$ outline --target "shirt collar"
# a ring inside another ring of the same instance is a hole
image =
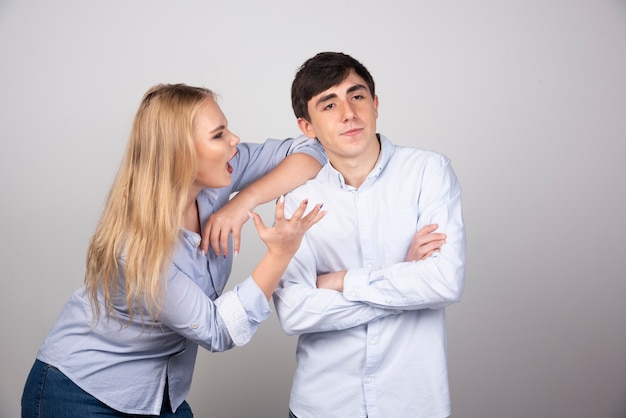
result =
[[[382,172],[390,160],[394,151],[394,146],[388,138],[381,134],[376,134],[380,141],[381,149],[377,161],[375,165],[365,181],[360,187],[360,189],[366,188],[373,183]],[[323,171],[325,171],[327,179],[331,184],[335,184],[341,188],[347,190],[357,190],[353,187],[346,184],[343,175],[332,166],[330,162],[328,162]]]

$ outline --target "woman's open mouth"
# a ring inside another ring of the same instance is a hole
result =
[[[226,168],[230,175],[233,171],[233,168],[229,161],[226,164]],[[237,149],[231,158],[231,160],[237,156],[238,152],[238,150]]]

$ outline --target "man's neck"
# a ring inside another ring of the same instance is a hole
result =
[[[358,188],[362,185],[375,166],[380,154],[380,143],[378,143],[378,147],[373,148],[371,152],[365,153],[352,158],[333,158],[329,156],[330,162],[335,169],[341,173],[346,184],[353,187]]]

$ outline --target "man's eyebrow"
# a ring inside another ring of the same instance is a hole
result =
[[[353,92],[365,89],[367,88],[365,86],[360,84],[357,84],[351,87],[347,90],[347,93],[353,93]]]
[[[317,106],[327,101],[337,97],[338,96],[334,93],[332,93],[325,96],[319,98],[316,102],[316,106]]]
[[[317,106],[327,101],[337,97],[336,93],[332,93],[325,96],[320,97],[316,102],[316,106]],[[346,93],[349,94],[360,90],[364,90],[367,88],[363,85],[361,84],[357,84],[347,89]]]

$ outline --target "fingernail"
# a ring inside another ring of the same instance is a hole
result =
[[[250,211],[246,211],[249,217],[252,218],[252,215]]]
[[[322,203],[321,202],[319,209],[321,210],[323,208],[324,204]]]
[[[280,203],[284,202],[284,195],[281,195],[279,198],[279,202],[282,202]]]
[[[237,257],[239,253],[238,251],[234,251],[234,257]]]

